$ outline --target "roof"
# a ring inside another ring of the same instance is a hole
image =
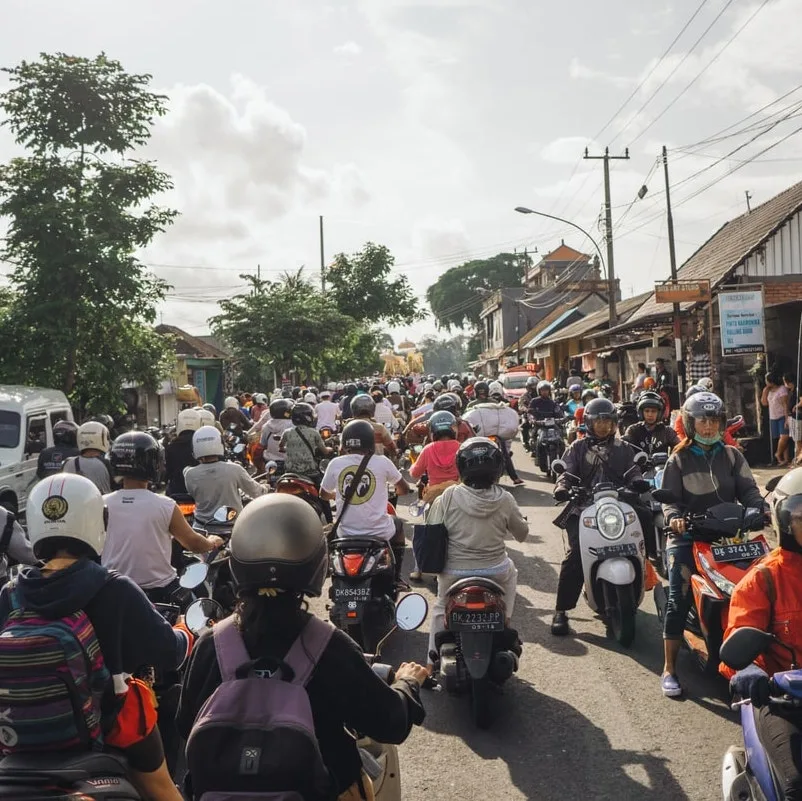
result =
[[[573,311],[580,305],[590,297],[593,293],[581,293],[569,302],[565,302],[558,304],[535,324],[535,326],[528,331],[522,334],[520,338],[521,348],[530,347],[532,340],[548,328],[553,323],[559,319],[566,311]],[[517,350],[518,339],[512,345],[505,349],[505,353],[510,353]]]
[[[581,312],[575,306],[566,309],[554,320],[550,323],[533,338],[524,345],[527,349],[535,346],[547,335],[557,330],[563,325],[578,314],[581,316]]]
[[[605,307],[587,315],[579,320],[559,329],[542,340],[540,344],[550,344],[570,339],[582,337],[593,330],[607,328],[609,321],[609,308]],[[628,318],[651,296],[652,292],[646,292],[618,302],[616,308],[619,318]]]
[[[678,271],[678,278],[682,280],[709,280],[712,288],[723,282],[733,270],[774,234],[782,225],[802,208],[802,182],[799,182],[757,207],[726,223],[683,264]],[[668,316],[673,312],[670,304],[657,304],[654,299],[654,294],[650,292],[651,296],[626,323],[627,329],[639,321]],[[694,307],[693,301],[681,304],[682,311]]]
[[[197,337],[191,335],[176,326],[161,324],[155,327],[158,334],[174,336],[177,340],[176,347],[176,353],[197,358],[220,359],[231,359],[231,354]]]
[[[591,259],[591,255],[582,253],[566,245],[563,241],[560,246],[542,258],[541,262],[572,262],[581,259],[588,261]]]
[[[68,407],[68,401],[63,392],[54,389],[19,385],[0,385],[0,407],[7,409],[17,409],[26,405],[41,407],[56,403]]]

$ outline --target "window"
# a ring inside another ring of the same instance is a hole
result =
[[[25,448],[25,458],[30,458],[36,455],[44,449],[47,445],[46,424],[46,417],[42,415],[43,416],[29,417],[27,423],[27,432]]]
[[[50,412],[51,429],[59,422],[64,421],[69,419],[67,410],[59,410]]]
[[[506,389],[522,389],[526,387],[526,382],[531,376],[527,373],[513,374],[515,375],[507,374],[501,377],[501,382]]]
[[[20,436],[20,415],[15,412],[0,410],[0,448],[12,449],[18,447]]]

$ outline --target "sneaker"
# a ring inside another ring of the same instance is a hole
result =
[[[679,697],[682,693],[682,688],[677,676],[673,674],[662,674],[661,681],[661,686],[664,697]]]
[[[570,630],[569,621],[566,612],[562,611],[556,611],[551,626],[551,633],[555,636],[565,636],[570,634]]]
[[[415,570],[411,572],[410,571],[409,578],[411,581],[419,581],[422,579],[422,575],[421,571],[417,570]]]
[[[518,478],[513,481],[513,484],[517,486],[521,485],[525,483],[523,479]]]

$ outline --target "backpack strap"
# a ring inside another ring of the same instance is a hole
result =
[[[291,668],[294,674],[293,684],[306,685],[326,648],[335,629],[331,624],[313,616],[309,620],[292,646],[284,659],[284,663]]]
[[[242,664],[249,663],[251,659],[241,635],[236,626],[237,615],[231,615],[214,626],[213,635],[217,660],[223,682],[234,681],[236,677],[236,671]]]

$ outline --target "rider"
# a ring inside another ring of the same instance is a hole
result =
[[[162,453],[154,438],[144,432],[129,432],[119,436],[112,445],[109,460],[114,476],[122,479],[123,488],[104,497],[108,513],[108,532],[102,559],[103,566],[126,576],[142,588],[153,603],[170,603],[171,597],[180,587],[176,571],[171,562],[173,537],[185,548],[195,553],[206,553],[224,545],[223,540],[215,536],[207,538],[192,529],[174,500],[150,491],[147,486],[160,473]]]
[[[370,395],[356,395],[350,405],[353,420],[361,420],[369,422],[374,430],[376,448],[375,452],[380,455],[387,455],[394,459],[398,456],[397,447],[387,428],[383,425],[374,421],[373,418],[375,413],[376,405]]]
[[[447,411],[438,411],[433,414],[429,421],[429,425],[432,441],[424,447],[415,463],[410,468],[410,475],[416,479],[421,479],[425,473],[429,479],[422,498],[425,503],[430,503],[448,487],[459,482],[459,476],[456,463],[456,457],[460,444],[457,438],[457,421],[454,415]]]
[[[74,422],[67,420],[62,420],[53,425],[53,435],[54,445],[44,449],[39,453],[36,473],[37,478],[41,479],[61,472],[65,461],[70,458],[78,456],[77,437],[78,427]]]
[[[669,568],[669,591],[664,620],[664,640],[665,662],[661,680],[663,694],[668,697],[681,696],[682,688],[676,674],[676,662],[692,597],[690,577],[695,568],[691,537],[686,536],[685,513],[700,514],[715,504],[738,501],[745,507],[763,510],[763,500],[747,462],[738,449],[723,445],[721,429],[726,418],[722,399],[712,393],[698,392],[685,401],[682,410],[685,431],[692,434],[692,439],[686,437],[675,449],[665,468],[662,489],[672,494],[677,501],[663,506],[666,523],[672,528],[666,551]]]
[[[523,416],[522,423],[521,432],[524,449],[530,452],[530,438],[531,424],[527,413],[529,405],[537,396],[537,389],[539,381],[538,376],[531,375],[526,381],[524,392],[518,401],[518,412]]]
[[[448,590],[458,580],[467,576],[483,576],[498,582],[504,591],[508,623],[513,614],[518,571],[507,553],[504,539],[510,534],[521,543],[527,538],[529,527],[513,496],[497,485],[504,468],[504,458],[500,449],[491,439],[475,437],[459,445],[456,462],[461,484],[447,488],[433,503],[426,520],[427,525],[443,523],[448,531],[448,544],[445,568],[438,578],[438,595],[433,609],[427,654],[430,670],[434,670],[433,657],[436,653],[436,634],[444,629],[444,616]]]
[[[352,416],[351,407],[351,403],[353,399],[357,394],[357,388],[356,384],[349,382],[344,385],[342,397],[340,401],[341,412],[341,416],[344,421],[350,420]]]
[[[797,654],[802,653],[802,628],[799,624],[799,599],[802,589],[802,470],[792,470],[781,479],[775,490],[776,495],[782,495],[773,508],[773,527],[779,541],[779,548],[764,558],[745,575],[732,593],[725,639],[740,627],[753,627],[776,635],[780,642],[773,645],[749,667],[735,673],[722,663],[719,672],[731,680],[730,689],[743,698],[765,696],[767,676],[794,668],[791,656],[784,646],[790,646]],[[760,742],[766,750],[770,762],[780,776],[784,799],[802,799],[802,765],[799,760],[798,744],[802,735],[802,721],[797,712],[762,705],[755,717]]]
[[[259,470],[263,470],[265,461],[275,461],[278,467],[277,472],[283,472],[285,454],[279,449],[283,433],[293,425],[291,420],[294,401],[288,398],[282,398],[271,402],[266,418],[264,414],[258,423],[253,427],[252,431],[261,431],[261,435],[258,452],[254,452],[254,463]]]
[[[256,393],[253,397],[253,403],[250,409],[250,417],[253,422],[257,422],[268,408],[268,401],[267,396],[263,393]]]
[[[488,382],[483,380],[479,380],[473,385],[474,394],[474,398],[468,406],[470,408],[478,404],[489,402],[489,390],[490,386]]]
[[[251,427],[251,420],[240,410],[239,403],[236,397],[230,396],[224,400],[224,410],[220,413],[219,422],[226,432],[230,430],[232,425],[237,436],[242,436],[243,432]]]
[[[626,442],[650,455],[654,453],[667,453],[679,444],[680,439],[675,430],[663,422],[664,403],[660,395],[653,391],[642,391],[637,402],[637,412],[642,422],[631,424],[621,438]]]
[[[284,431],[279,448],[281,452],[285,453],[285,468],[286,472],[298,474],[313,480],[317,483],[321,477],[319,465],[319,459],[333,455],[333,449],[326,446],[320,434],[315,426],[316,416],[314,408],[304,401],[293,406],[291,420],[294,426]]]
[[[320,394],[320,400],[316,407],[317,419],[317,429],[319,430],[326,427],[336,431],[337,422],[340,414],[340,410],[338,404],[332,401],[332,391],[328,389],[323,389]]]
[[[19,564],[30,565],[36,565],[36,560],[32,547],[24,531],[11,511],[0,505],[0,536],[8,530],[8,542],[0,551],[0,588],[6,583],[8,575],[8,556]]]
[[[183,409],[177,416],[176,427],[177,437],[165,447],[166,475],[167,485],[165,494],[171,497],[178,497],[188,495],[184,477],[184,470],[188,467],[199,464],[192,454],[192,437],[194,433],[200,426],[200,417],[195,409]]]
[[[581,397],[582,389],[581,384],[571,384],[568,389],[569,398],[565,404],[565,410],[571,418],[574,416],[577,409],[584,404]]]
[[[235,615],[249,655],[255,659],[278,662],[285,656],[311,617],[303,597],[320,597],[328,566],[327,544],[318,518],[307,504],[295,497],[278,493],[255,501],[237,518],[232,532],[230,566],[240,599]],[[373,797],[370,781],[364,772],[353,730],[382,743],[400,743],[407,738],[413,723],[420,724],[425,714],[418,694],[427,672],[415,663],[403,663],[395,673],[395,681],[389,686],[376,675],[352,640],[340,630],[335,630],[306,686],[323,763],[328,767],[335,786],[331,797],[359,799]],[[222,682],[213,634],[201,636],[186,669],[177,722],[181,732],[186,739],[205,701]]]
[[[588,490],[601,483],[612,482],[616,487],[629,486],[638,489],[638,481],[643,482],[641,470],[634,462],[634,450],[617,438],[617,413],[614,404],[606,398],[594,398],[584,409],[584,422],[588,428],[586,437],[574,441],[562,455],[567,469],[558,478],[554,491],[554,499],[561,503],[569,500],[569,487],[577,483]],[[571,633],[567,612],[575,608],[584,582],[584,577],[579,539],[579,509],[573,509],[565,524],[569,548],[562,562],[558,581],[556,607],[550,632],[558,637]],[[653,525],[650,515],[648,520],[641,520],[641,526]]]
[[[168,771],[151,692],[141,684],[126,678],[138,668],[148,664],[161,671],[174,671],[186,659],[193,638],[181,623],[174,630],[155,609],[142,592],[131,580],[98,564],[106,542],[105,511],[103,499],[94,484],[83,476],[59,475],[40,482],[31,490],[27,505],[28,532],[34,552],[44,566],[24,569],[14,587],[21,607],[42,617],[57,619],[84,610],[94,629],[106,667],[111,675],[110,684],[100,703],[105,745],[123,748],[132,780],[144,797],[165,801],[182,801]],[[8,585],[0,596],[0,627],[5,623],[12,608]],[[120,724],[132,715],[146,723],[142,730],[136,732]]]
[[[82,475],[91,480],[102,494],[111,492],[113,485],[113,478],[105,456],[109,449],[110,444],[109,429],[102,423],[94,421],[89,421],[82,424],[77,430],[77,446],[80,454],[65,461],[63,467],[63,472]]]

